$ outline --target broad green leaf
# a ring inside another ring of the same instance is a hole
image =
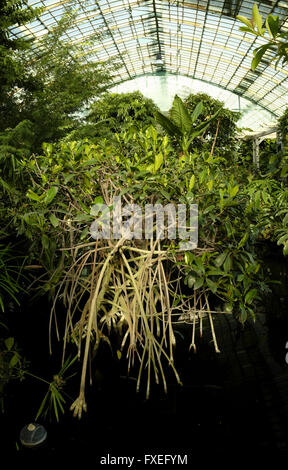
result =
[[[207,176],[207,171],[208,170],[204,169],[199,173],[199,176],[198,174],[200,184],[204,184],[203,183],[205,180]]]
[[[262,35],[265,30],[263,32],[262,24],[263,22],[262,17],[259,13],[258,7],[256,3],[254,3],[253,10],[252,9],[253,21],[254,23],[257,27],[258,32]]]
[[[286,256],[288,255],[288,242],[287,240],[283,248],[283,255]]]
[[[197,256],[196,258],[195,256],[195,261],[197,265],[201,270],[203,272],[205,272],[205,268],[204,263],[202,257]]]
[[[257,36],[258,34],[252,29],[248,27],[244,26],[243,26],[238,29],[241,31],[248,32]]]
[[[149,173],[154,173],[154,164],[151,164],[146,167],[146,171],[151,172]]]
[[[255,324],[256,320],[256,316],[254,310],[252,308],[248,307],[248,310]]]
[[[190,192],[192,190],[195,184],[195,175],[193,174],[190,179],[188,188]]]
[[[104,200],[102,196],[98,196],[94,199],[93,204],[97,205],[95,204],[104,204]]]
[[[223,310],[228,313],[231,313],[233,310],[233,304],[228,302],[225,302],[223,306]]]
[[[213,180],[210,180],[207,185],[208,186],[208,190],[211,192],[213,187]]]
[[[58,187],[54,186],[53,186],[47,191],[44,202],[48,205],[49,204],[50,204],[55,197],[58,191]]]
[[[86,222],[91,221],[91,216],[96,214],[93,214],[92,212],[94,211],[91,209],[91,215],[85,214],[79,213],[81,214],[76,215],[73,220],[77,222]],[[108,213],[109,209],[108,206],[106,210]]]
[[[270,14],[266,19],[266,26],[269,32],[270,37],[271,37],[275,38],[277,35],[279,31],[279,18],[278,16],[274,16]]]
[[[287,213],[284,218],[283,221],[283,225],[286,225],[288,222],[288,213]]]
[[[257,210],[258,209],[259,209],[261,201],[261,191],[259,190],[255,193],[254,198],[254,204]]]
[[[210,124],[206,124],[203,128],[202,124],[198,129],[194,128],[195,130],[190,134],[189,138],[188,147],[190,146],[193,140],[197,137],[201,135],[208,129],[209,125]]]
[[[20,360],[19,356],[16,352],[12,357],[9,363],[9,368],[12,368],[16,366],[16,365]]]
[[[192,124],[195,122],[202,113],[204,108],[203,102],[202,101],[197,104],[197,105],[194,109],[191,116],[191,120]]]
[[[49,143],[43,143],[42,146],[42,148],[46,155],[50,156],[51,152],[52,154],[53,148],[53,144]]]
[[[262,195],[263,201],[267,204],[269,204],[271,199],[270,198],[270,194],[268,192],[264,191],[262,191]]]
[[[194,200],[195,196],[194,195],[191,191],[188,191],[186,195],[186,199],[189,204],[192,204]]]
[[[226,221],[224,225],[225,225],[226,232],[229,239],[234,233],[234,230],[230,221],[228,221],[230,220]]]
[[[42,234],[41,240],[43,248],[46,249],[50,248],[49,247],[49,239],[47,235],[46,234]]]
[[[254,57],[251,63],[251,67],[252,71],[255,71],[263,56],[265,52],[265,50],[261,49],[256,52],[254,50],[255,54]]]
[[[246,303],[250,304],[257,296],[257,289],[253,289],[249,291],[248,292],[245,296],[245,303]]]
[[[274,38],[273,37],[273,35],[269,24],[269,20],[268,18],[270,17],[267,17],[266,20],[265,25],[266,23],[266,27],[268,31],[270,39]]]
[[[247,318],[247,310],[243,307],[240,308],[241,312],[239,318],[240,321],[243,325],[246,322]]]
[[[222,110],[222,108],[219,108],[209,119],[204,121],[200,124],[197,126],[192,128],[191,131],[191,137],[194,136],[193,138],[196,136],[200,135],[201,133],[205,132],[211,123],[219,114]]]
[[[46,184],[48,181],[48,179],[46,175],[42,174],[41,173],[41,178],[43,183]]]
[[[237,185],[233,187],[229,192],[230,199],[231,198],[232,198],[236,196],[239,190],[239,186]]]
[[[168,146],[169,142],[169,140],[167,136],[165,135],[162,140],[162,146],[164,149]]]
[[[194,285],[194,290],[196,290],[202,287],[204,282],[204,279],[202,278],[198,278],[200,279],[197,279]]]
[[[192,275],[189,275],[187,281],[188,287],[191,288],[192,288],[196,281],[196,277]]]
[[[160,189],[160,192],[162,196],[168,200],[171,200],[171,196],[168,191],[164,190],[165,189]]]
[[[26,196],[30,199],[35,201],[40,202],[42,201],[42,197],[38,195],[30,189],[29,189],[26,194]]]
[[[69,143],[69,147],[71,151],[72,153],[76,147],[78,143],[79,142],[73,141]]]
[[[198,276],[202,276],[205,271],[204,271],[203,267],[199,267],[198,265],[190,263],[190,265],[193,270]]]
[[[238,248],[242,248],[245,244],[248,239],[249,235],[249,234],[250,233],[246,232],[238,244]]]
[[[224,252],[220,254],[219,254],[215,260],[215,262],[214,262],[217,267],[221,267],[223,264],[227,256],[227,254],[228,253]]]
[[[59,220],[54,214],[51,214],[49,217],[49,219],[51,223],[53,226],[54,227],[56,228],[59,224],[60,221]]]
[[[238,14],[236,18],[243,23],[251,30],[253,30],[253,26],[249,19],[243,16],[239,15]]]
[[[266,44],[257,49],[253,51],[254,57],[251,63],[251,68],[254,72],[257,67],[263,56],[269,47],[270,47],[269,44]]]
[[[287,233],[283,235],[278,239],[277,244],[278,246],[282,244],[285,244],[287,239],[288,239],[288,231]]]
[[[161,152],[156,155],[155,154],[154,168],[154,172],[156,173],[162,164],[163,162],[163,156],[162,152]]]
[[[281,175],[281,177],[285,177],[287,175],[288,171],[288,165],[284,165],[281,171],[280,177]]]
[[[83,231],[81,233],[80,239],[82,240],[86,238],[89,235],[90,231],[90,227],[85,227]]]
[[[211,291],[212,293],[216,293],[218,287],[217,283],[216,283],[208,278],[207,277],[206,282],[208,287]]]
[[[182,134],[181,133],[177,126],[173,123],[171,119],[168,118],[164,115],[158,111],[155,114],[157,122],[167,131],[170,136],[179,136]]]
[[[228,274],[223,271],[215,269],[211,268],[213,269],[209,269],[209,271],[207,271],[207,275],[212,276],[228,276],[226,275]]]
[[[257,263],[254,271],[255,274],[260,270],[261,266],[261,264],[259,263]]]
[[[208,214],[206,213],[212,212],[212,214],[215,209],[215,205],[211,204],[213,205],[210,205],[203,210],[202,211],[203,214]]]
[[[175,95],[170,113],[171,118],[181,132],[183,134],[187,133],[191,130],[192,122],[191,118],[184,104],[179,96]]]
[[[150,127],[149,130],[150,136],[151,136],[154,143],[158,142],[157,141],[158,134],[155,128],[154,127]]]
[[[14,339],[13,337],[9,337],[5,339],[4,343],[8,351],[9,349],[9,352],[12,348],[14,344]]]
[[[223,264],[223,268],[225,272],[229,272],[231,270],[232,266],[232,259],[230,255],[228,254]]]

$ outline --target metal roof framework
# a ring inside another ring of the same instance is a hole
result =
[[[120,60],[120,68],[114,71],[112,85],[146,74],[169,73],[183,75],[210,83],[226,89],[261,106],[277,117],[281,115],[288,105],[288,71],[270,64],[274,53],[268,50],[254,73],[251,69],[252,52],[258,46],[265,43],[265,39],[255,37],[239,31],[240,22],[235,18],[239,14],[247,17],[251,16],[254,0],[72,0],[57,1],[53,0],[27,0],[29,6],[45,8],[39,18],[24,26],[12,28],[11,35],[39,38],[50,31],[62,16],[66,6],[72,4],[77,11],[76,21],[66,34],[71,42],[83,42],[102,32],[102,39],[89,50],[89,59],[101,62],[113,58]],[[265,17],[270,13],[279,16],[284,31],[288,31],[288,2],[280,0],[266,0],[258,3],[260,13]]]

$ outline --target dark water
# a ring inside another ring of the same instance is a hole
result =
[[[267,311],[259,314],[257,323],[248,322],[243,329],[230,315],[215,317],[215,326],[221,354],[214,353],[208,321],[204,322],[204,342],[198,342],[198,354],[188,352],[191,336],[191,325],[177,325],[176,363],[184,386],[178,386],[169,371],[168,395],[163,394],[161,386],[152,387],[151,399],[147,402],[144,391],[136,395],[136,380],[125,378],[125,370],[111,355],[108,348],[102,347],[99,357],[92,364],[93,386],[87,388],[88,413],[79,421],[72,417],[68,410],[59,423],[37,420],[46,427],[48,434],[47,442],[39,449],[16,448],[21,428],[33,420],[48,387],[29,376],[20,384],[9,386],[6,401],[6,412],[1,418],[1,453],[23,461],[39,461],[63,459],[71,466],[81,457],[83,462],[93,458],[93,466],[99,467],[104,457],[135,456],[133,468],[143,467],[145,454],[160,454],[187,457],[187,464],[193,466],[218,461],[225,467],[226,458],[230,463],[254,457],[259,461],[269,456],[285,458],[288,450],[288,365],[285,360],[288,337],[286,282],[286,263],[280,268],[270,263],[282,283],[267,300]],[[59,360],[49,358],[48,349],[47,324],[49,316],[48,305],[39,303],[31,307],[27,303],[25,311],[14,312],[14,333],[31,362],[30,371],[49,380],[58,370]],[[78,392],[78,383],[72,379],[67,391],[74,399]],[[55,350],[60,349],[55,342]]]

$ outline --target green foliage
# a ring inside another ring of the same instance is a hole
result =
[[[254,57],[251,64],[252,71],[256,69],[267,50],[271,50],[274,54],[274,58],[272,60],[276,60],[276,66],[280,63],[284,66],[288,61],[288,33],[285,31],[281,31],[281,25],[280,27],[279,17],[271,14],[268,15],[265,21],[265,27],[263,27],[263,22],[262,15],[260,15],[256,2],[253,7],[252,16],[251,20],[238,14],[237,19],[241,21],[245,26],[240,27],[241,31],[247,32],[261,38],[265,39],[267,43],[256,48],[253,52]],[[267,32],[269,36],[267,38]]]
[[[0,92],[1,96],[0,107],[0,133],[7,127],[13,127],[19,123],[19,90],[24,87],[29,87],[30,83],[26,71],[26,61],[20,60],[19,55],[22,51],[28,52],[31,46],[31,41],[24,38],[14,39],[9,32],[9,28],[16,24],[20,26],[34,19],[41,10],[27,7],[26,3],[21,0],[12,1],[2,0],[0,7]]]
[[[218,302],[223,313],[232,313],[244,324],[249,317],[255,319],[258,305],[269,290],[261,255],[261,244],[269,241],[282,246],[284,256],[288,255],[288,193],[285,182],[288,171],[287,157],[273,159],[270,153],[277,153],[271,141],[261,150],[270,158],[265,167],[265,177],[253,174],[247,162],[250,156],[246,148],[238,152],[235,143],[239,114],[225,109],[222,103],[205,94],[189,95],[184,102],[176,95],[168,117],[161,113],[152,102],[139,93],[101,95],[109,83],[109,71],[116,63],[98,64],[79,60],[87,54],[87,45],[72,44],[62,39],[78,13],[68,8],[59,25],[30,48],[28,43],[9,43],[8,29],[15,21],[24,22],[32,19],[35,12],[16,15],[20,2],[6,3],[7,22],[0,20],[1,46],[6,65],[0,82],[4,91],[0,114],[0,201],[2,238],[10,234],[25,240],[25,257],[31,285],[39,293],[49,293],[52,300],[50,328],[54,318],[57,336],[64,338],[63,353],[64,361],[68,344],[81,360],[82,367],[79,398],[71,405],[75,415],[80,416],[86,410],[85,387],[88,358],[91,352],[96,353],[101,340],[108,343],[114,355],[111,332],[114,328],[121,339],[117,357],[128,357],[128,369],[138,368],[137,390],[146,374],[146,396],[149,396],[152,377],[167,388],[163,363],[167,363],[180,383],[173,357],[175,343],[174,316],[192,312],[205,313],[209,319],[215,351],[220,352],[213,326],[213,306]],[[166,234],[158,240],[92,240],[90,228],[97,215],[93,210],[94,204],[105,203],[109,214],[116,195],[143,208],[147,204],[199,204],[199,247],[190,252],[179,253],[180,238],[169,240]],[[40,407],[36,418],[53,413],[57,420],[64,411],[66,373],[77,357],[65,361],[61,370],[51,381],[40,379],[49,386]],[[19,259],[14,263],[13,252],[2,244],[0,248],[0,306],[3,311],[8,298],[16,301],[20,288],[18,272]],[[25,367],[15,339],[8,335],[1,341],[0,354],[1,378],[5,385],[14,377],[23,378]],[[255,51],[252,67],[255,68],[271,44],[280,41],[279,56],[285,37],[280,35],[278,18],[270,15],[265,23],[271,41]],[[252,21],[240,17],[245,30],[262,37],[265,33],[258,10],[254,5]],[[67,315],[64,332],[58,324],[56,307],[62,301]],[[286,116],[282,116],[282,132],[286,135]],[[195,328],[190,346],[195,350]],[[156,124],[161,123],[166,135]]]
[[[209,125],[203,134],[203,140],[197,144],[202,147],[204,141],[208,139],[212,140],[216,137],[216,150],[217,147],[221,148],[221,152],[226,152],[228,148],[231,155],[231,146],[235,145],[235,139],[238,129],[236,124],[242,114],[230,110],[224,107],[224,103],[216,99],[215,99],[204,93],[198,93],[196,94],[190,94],[184,101],[185,106],[190,113],[193,111],[200,101],[203,105],[203,109],[201,113],[201,119],[206,121],[212,117],[216,113],[218,113],[217,118],[210,121]],[[196,124],[200,124],[200,119],[196,119]]]
[[[5,175],[6,183],[11,183],[14,179],[16,175],[16,168],[20,159],[24,156],[30,155],[30,151],[34,140],[34,135],[32,123],[27,120],[23,120],[12,129],[8,127],[4,132],[0,132],[0,172]]]
[[[7,87],[10,87],[21,82],[24,73],[24,69],[17,59],[16,51],[26,50],[29,48],[31,41],[23,38],[16,39],[11,37],[9,33],[9,28],[16,24],[20,26],[34,19],[36,15],[41,11],[38,9],[28,8],[26,4],[23,0],[10,1],[2,0],[0,6],[0,81],[1,97],[3,100],[3,93],[7,92]]]
[[[185,155],[180,151],[173,131],[171,136],[165,135],[153,126],[136,131],[133,126],[109,139],[100,139],[93,144],[83,141],[43,145],[43,155],[24,157],[19,163],[23,177],[22,195],[15,198],[15,204],[7,209],[7,217],[11,222],[17,235],[28,238],[31,250],[27,250],[28,263],[40,265],[42,271],[41,278],[34,274],[34,285],[42,292],[49,292],[54,300],[54,307],[60,300],[65,304],[68,314],[64,350],[68,341],[79,350],[85,341],[80,395],[73,405],[74,414],[80,416],[86,405],[83,388],[85,381],[89,347],[97,349],[100,341],[110,342],[110,333],[113,327],[122,335],[123,350],[129,342],[133,345],[127,351],[131,368],[132,351],[137,351],[138,362],[138,388],[146,370],[143,364],[149,364],[147,371],[147,397],[149,393],[152,370],[156,378],[161,373],[163,360],[173,364],[173,351],[174,337],[172,316],[165,316],[165,333],[160,344],[158,338],[162,328],[155,330],[159,312],[174,312],[185,301],[190,310],[205,311],[211,320],[211,329],[215,350],[219,350],[213,327],[211,304],[218,301],[222,312],[232,312],[243,323],[250,317],[255,318],[258,304],[269,291],[261,257],[261,243],[268,241],[282,243],[284,256],[288,252],[287,193],[284,183],[276,180],[271,172],[264,178],[253,176],[243,159],[239,159],[237,168],[232,158],[222,158],[218,152],[211,152],[209,148],[187,150]],[[169,277],[163,276],[158,253],[154,260],[149,242],[126,241],[118,252],[117,242],[92,241],[90,227],[96,215],[91,210],[94,204],[104,202],[112,209],[112,195],[121,195],[125,200],[143,207],[148,203],[199,204],[199,249],[178,256],[179,240],[160,239],[157,249],[161,255],[161,265]],[[170,122],[181,136],[190,135],[204,110],[200,103],[189,113],[177,98]],[[51,386],[42,407],[52,407],[59,418],[63,403],[56,387]],[[169,280],[181,278],[176,288]],[[57,312],[52,309],[52,319]],[[177,371],[173,369],[178,380]]]
[[[287,108],[282,115],[278,120],[279,127],[284,145],[287,146],[288,144],[288,108]]]
[[[0,85],[3,91],[0,109],[0,139],[5,147],[6,154],[14,155],[18,150],[18,144],[9,148],[5,140],[11,140],[14,134],[19,134],[19,126],[27,126],[27,121],[31,123],[29,139],[24,140],[23,153],[28,148],[32,151],[40,152],[42,143],[56,141],[80,125],[83,120],[83,113],[88,106],[91,99],[101,94],[108,86],[110,79],[110,70],[118,67],[116,60],[104,63],[96,63],[90,60],[88,46],[92,49],[102,36],[100,32],[84,44],[75,44],[70,41],[65,33],[75,21],[78,11],[66,5],[65,12],[57,25],[47,34],[38,39],[32,46],[24,41],[15,44],[17,55],[6,42],[1,46],[3,61],[8,64],[3,69],[3,75],[0,79]],[[33,10],[31,10],[26,19],[31,19]],[[16,19],[12,14],[10,24]],[[16,2],[17,8],[21,6],[20,2]],[[26,17],[23,13],[23,22]]]
[[[84,138],[89,138],[89,140],[101,137],[110,138],[116,133],[127,130],[132,127],[136,131],[151,125],[154,121],[154,117],[157,107],[152,100],[144,97],[139,91],[129,93],[108,93],[93,103],[90,107],[87,117],[87,124],[74,131],[64,139],[67,140],[72,140]]]
[[[270,175],[275,175],[275,178],[279,176],[279,171],[280,173],[284,163],[283,155],[282,157],[279,147],[277,143],[276,139],[266,139],[259,145],[259,154],[260,170],[263,175],[267,174]]]
[[[262,208],[262,204],[268,204],[272,214],[276,200],[270,196],[281,192],[281,185],[275,182],[270,195],[268,190],[259,190],[252,177],[245,168],[235,168],[222,159],[207,152],[197,153],[190,153],[188,160],[178,155],[167,137],[163,138],[155,128],[151,127],[144,131],[119,135],[113,144],[103,142],[96,145],[85,143],[76,143],[62,144],[58,152],[57,147],[46,147],[46,155],[39,157],[33,157],[23,163],[23,169],[31,180],[31,186],[27,187],[26,195],[17,207],[13,209],[13,222],[18,234],[25,234],[31,241],[31,262],[38,260],[47,268],[47,280],[43,280],[43,290],[53,289],[61,277],[61,270],[71,262],[68,253],[65,254],[58,249],[70,245],[71,237],[80,243],[89,239],[89,225],[93,219],[90,214],[90,209],[97,195],[102,193],[102,184],[99,175],[104,167],[107,179],[111,179],[122,194],[130,194],[135,203],[143,204],[150,200],[164,203],[173,202],[183,203],[194,202],[199,204],[201,248],[210,247],[204,261],[208,273],[201,277],[205,286],[207,277],[211,287],[220,280],[221,287],[217,287],[223,298],[232,303],[237,300],[245,305],[242,295],[247,294],[248,287],[254,290],[259,268],[255,260],[257,243],[260,235],[267,239],[267,227],[271,220],[266,207],[264,215],[256,213]],[[245,280],[247,286],[243,290],[237,285]],[[215,270],[224,267],[220,274],[215,274]],[[233,264],[233,279],[229,273]],[[200,274],[195,267],[193,261],[194,272]],[[230,294],[236,288],[237,294]],[[251,263],[251,276],[248,268]],[[269,236],[273,238],[272,231]]]
[[[68,380],[76,373],[67,376],[67,372],[77,359],[77,355],[73,358],[67,358],[60,370],[59,373],[53,376],[53,380],[49,382],[42,378],[36,376],[30,373],[28,374],[30,375],[38,380],[39,380],[48,384],[48,390],[43,399],[37,412],[35,419],[36,421],[40,418],[45,419],[55,417],[56,421],[59,422],[60,416],[65,413],[65,408],[66,401],[65,396],[70,398],[64,390]]]
[[[197,202],[199,206],[201,248],[213,247],[213,252],[209,250],[203,261],[208,273],[203,280],[208,276],[208,284],[220,282],[218,288],[222,296],[232,303],[246,294],[254,283],[254,271],[258,265],[254,258],[253,243],[255,227],[255,213],[247,203],[245,192],[250,187],[243,173],[237,169],[238,177],[222,160],[207,153],[190,155],[186,164],[169,143],[153,127],[144,132],[119,136],[117,145],[94,146],[78,143],[62,144],[59,154],[52,150],[48,157],[34,157],[25,163],[25,168],[31,175],[33,183],[27,194],[24,211],[19,207],[14,222],[19,233],[25,233],[33,242],[33,250],[46,266],[58,265],[63,269],[63,262],[71,263],[66,253],[65,260],[54,251],[63,246],[63,235],[68,245],[72,232],[74,241],[89,240],[87,226],[92,219],[89,213],[95,197],[102,190],[98,172],[103,168],[122,193],[129,193],[135,202],[142,204],[150,200],[162,202]],[[51,271],[45,288],[51,288],[54,282],[58,282],[60,273],[58,267],[58,274],[51,277]],[[243,290],[236,284],[245,280],[247,286]],[[252,278],[247,282],[250,263]],[[223,252],[223,263],[219,263],[219,256]],[[243,222],[243,216],[247,212],[247,221]],[[224,267],[221,274],[214,271]],[[233,277],[229,274],[233,263]],[[245,255],[248,245],[250,250],[249,255]],[[193,262],[193,269],[200,274]],[[47,255],[51,261],[47,265]],[[134,149],[124,154],[130,148]]]
[[[0,244],[0,308],[2,312],[4,312],[6,303],[12,300],[18,304],[17,294],[23,290],[21,286],[20,281],[22,275],[21,270],[21,260],[23,264],[23,262],[17,253],[18,252],[13,252],[13,247],[8,245]]]
[[[22,353],[14,337],[7,336],[7,331],[6,327],[3,322],[0,326],[5,327],[5,332],[1,331],[0,344],[0,405],[2,414],[5,410],[5,405],[6,389],[7,385],[13,381],[18,380],[23,380],[28,365],[26,359],[22,355]]]
[[[34,148],[39,151],[43,141],[52,142],[60,138],[72,129],[78,126],[81,114],[91,99],[103,91],[109,83],[109,70],[113,65],[96,63],[89,60],[89,53],[85,53],[86,62],[82,64],[80,59],[83,54],[87,44],[72,44],[67,40],[63,39],[64,34],[75,20],[77,12],[68,8],[56,27],[48,34],[41,39],[37,44],[38,51],[32,50],[25,54],[25,60],[31,65],[27,67],[27,72],[33,77],[35,88],[26,92],[22,102],[21,111],[22,116],[32,121],[35,134]],[[100,38],[100,33],[98,38],[93,38],[94,42]]]
[[[156,114],[156,118],[158,122],[166,131],[170,136],[174,137],[179,144],[184,154],[187,156],[192,143],[196,137],[203,135],[215,118],[219,115],[220,109],[216,111],[213,115],[208,118],[204,119],[199,123],[199,119],[203,112],[204,108],[203,104],[200,100],[195,106],[190,115],[181,99],[176,95],[173,102],[172,107],[169,113],[170,115],[170,119],[158,111]]]
[[[0,403],[1,411],[5,412],[5,391],[7,384],[16,379],[23,380],[23,375],[27,365],[25,358],[23,358],[20,350],[14,337],[9,336],[9,331],[6,325],[7,321],[5,316],[7,304],[13,302],[19,305],[18,295],[24,290],[22,286],[21,280],[23,280],[22,269],[23,259],[12,246],[5,244],[0,244],[0,310],[1,314],[0,329]]]

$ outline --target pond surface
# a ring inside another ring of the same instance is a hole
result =
[[[100,357],[92,363],[93,386],[87,389],[88,412],[79,422],[68,411],[59,423],[38,421],[47,428],[48,438],[44,446],[38,449],[16,448],[21,428],[33,420],[47,389],[46,385],[28,377],[19,385],[10,387],[6,403],[6,413],[1,419],[1,452],[21,459],[72,458],[82,456],[93,459],[96,467],[105,463],[128,466],[126,461],[114,462],[113,458],[134,456],[133,468],[141,467],[145,455],[158,454],[187,457],[189,465],[200,460],[203,464],[210,459],[231,455],[235,458],[270,454],[274,456],[288,454],[288,365],[285,360],[288,336],[286,279],[286,263],[281,269],[282,290],[277,287],[267,304],[267,311],[258,314],[256,323],[248,321],[243,329],[231,315],[215,315],[215,328],[221,354],[214,354],[208,322],[204,323],[204,341],[198,344],[198,353],[188,352],[191,339],[191,325],[183,324],[176,327],[177,348],[175,354],[176,363],[184,386],[178,386],[172,376],[168,381],[168,395],[163,394],[161,386],[152,387],[151,400],[145,400],[145,386],[143,392],[136,394],[136,378],[126,378],[123,370],[104,348],[100,352]],[[48,355],[47,343],[43,339],[47,330],[48,308],[38,304],[38,308],[30,312],[15,313],[18,331],[14,331],[15,336],[22,339],[22,346],[31,362],[33,372],[50,380],[57,371],[58,363]],[[74,399],[78,392],[78,381],[71,381],[67,391]],[[60,348],[55,342],[55,349]]]

